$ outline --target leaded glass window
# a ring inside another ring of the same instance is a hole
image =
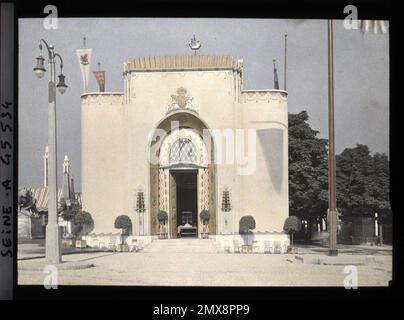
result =
[[[179,138],[172,146],[170,152],[170,163],[194,163],[198,160],[197,159],[196,149],[193,143],[188,139],[183,138]]]

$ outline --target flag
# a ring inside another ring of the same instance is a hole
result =
[[[274,89],[279,89],[279,83],[278,78],[277,69],[275,65],[275,60],[273,60],[274,70]]]
[[[374,34],[378,34],[380,30],[380,32],[384,34],[388,32],[389,25],[388,21],[382,20],[361,20],[360,23],[362,32],[365,33],[369,33],[372,29]]]
[[[105,92],[105,71],[93,71],[93,73],[96,79],[99,86],[99,91],[101,92]]]
[[[80,65],[81,75],[82,73],[83,86],[83,90],[84,92],[88,92],[88,83],[90,67],[92,49],[88,49],[84,48],[85,49],[78,49],[76,50],[78,61]]]

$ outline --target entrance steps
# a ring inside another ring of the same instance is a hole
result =
[[[198,254],[203,253],[216,253],[219,252],[213,239],[184,238],[177,239],[167,239],[155,240],[148,246],[144,248],[143,252],[148,253],[157,253],[155,252],[164,253],[185,253],[190,254],[194,253]]]

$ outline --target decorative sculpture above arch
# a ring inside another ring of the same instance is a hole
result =
[[[188,94],[186,89],[182,87],[181,87],[176,90],[177,95],[173,94],[171,96],[171,101],[169,104],[168,110],[167,110],[166,114],[180,110],[188,110],[197,114],[198,114],[198,111],[194,103],[193,98]]]

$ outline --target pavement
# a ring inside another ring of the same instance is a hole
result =
[[[58,281],[60,285],[110,285],[181,286],[343,286],[346,276],[346,264],[355,266],[358,277],[358,286],[387,286],[392,277],[392,264],[391,247],[368,248],[361,246],[340,247],[338,257],[326,257],[326,248],[311,246],[299,246],[299,253],[306,261],[299,261],[294,254],[233,254],[219,253],[212,249],[213,242],[206,241],[201,244],[196,241],[187,246],[185,242],[164,240],[153,244],[140,252],[83,252],[79,254],[73,254],[63,255],[63,261],[70,266],[91,265],[91,268],[58,268]],[[18,283],[22,285],[27,284],[42,284],[45,276],[41,268],[47,265],[44,258],[18,260]],[[311,263],[321,258],[322,263]],[[371,255],[370,263],[366,263]]]

